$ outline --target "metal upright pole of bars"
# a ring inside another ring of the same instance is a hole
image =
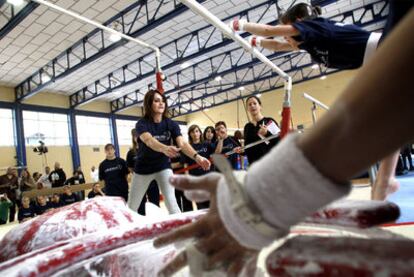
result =
[[[120,32],[105,26],[99,23],[76,13],[72,12],[52,3],[42,0],[33,0],[33,1],[46,6],[50,8],[75,18],[79,20],[92,25],[102,30],[112,34],[120,36],[122,38],[135,43],[143,47],[150,48],[155,52],[156,62],[156,78],[157,90],[162,93],[164,92],[163,85],[163,77],[160,60],[160,49],[157,47],[140,40],[124,34]]]
[[[317,120],[316,116],[316,112],[317,106],[319,106],[326,110],[329,110],[329,107],[320,101],[315,98],[311,96],[306,93],[303,93],[303,97],[308,100],[312,102],[312,106],[311,109],[313,124],[316,124],[316,120]]]
[[[315,112],[316,110],[316,106],[318,106],[326,110],[329,110],[329,107],[320,101],[306,93],[303,93],[303,97],[308,100],[312,102],[313,105],[311,109],[312,110],[312,114],[313,124],[317,123],[316,122],[316,116]],[[368,168],[368,173],[371,184],[374,184],[376,179],[377,170],[377,166],[375,165],[372,166]]]
[[[253,55],[280,75],[285,81],[285,92],[283,105],[281,131],[281,137],[283,137],[287,134],[289,130],[290,120],[291,110],[290,112],[291,100],[292,80],[290,76],[273,63],[265,56],[259,51],[255,48],[251,46],[248,42],[231,30],[230,27],[223,22],[200,4],[194,0],[179,0],[194,12],[200,15],[207,21],[218,29],[221,30],[224,35],[232,39],[238,43],[247,51]]]

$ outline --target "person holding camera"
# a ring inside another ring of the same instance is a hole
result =
[[[7,194],[1,194],[0,197],[0,225],[2,225],[6,224],[9,216],[9,210],[13,203],[8,199]]]
[[[6,174],[0,176],[0,194],[6,194],[8,198],[12,203],[12,204],[9,208],[9,222],[13,222],[15,218],[16,210],[16,190],[18,187],[18,181],[17,172],[15,168],[9,167],[7,170]]]

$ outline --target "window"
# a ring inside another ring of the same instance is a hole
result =
[[[112,142],[110,129],[110,125],[109,118],[96,117],[84,116],[76,116],[77,132],[79,145],[104,145]]]
[[[120,145],[124,146],[125,145],[130,145],[132,144],[131,139],[131,130],[134,129],[136,124],[137,120],[121,120],[117,119],[116,121],[117,129],[117,133],[119,144]]]
[[[23,111],[24,134],[25,134],[26,145],[31,146],[35,146],[39,145],[39,141],[43,141],[47,146],[55,146],[70,145],[69,136],[68,116],[65,114],[49,113],[30,111]]]
[[[14,129],[13,114],[11,109],[0,109],[0,125],[2,129],[0,137],[0,146],[14,146],[15,144],[15,134]]]

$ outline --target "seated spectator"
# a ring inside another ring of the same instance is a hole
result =
[[[76,171],[78,172],[79,180],[79,184],[84,184],[86,183],[85,176],[80,166],[79,166]]]
[[[32,176],[33,179],[36,184],[40,178],[42,174],[38,172],[34,172]]]
[[[51,172],[49,176],[49,180],[51,183],[53,188],[56,187],[61,187],[63,186],[65,181],[66,181],[66,175],[62,168],[60,167],[60,163],[56,162],[54,168],[55,168],[54,171]]]
[[[51,182],[50,182],[49,178],[51,171],[50,173],[50,168],[51,167],[47,166],[45,168],[45,173],[41,175],[38,182],[42,183],[44,189],[45,188],[51,188],[52,186]]]
[[[6,224],[9,216],[9,210],[13,203],[8,199],[7,194],[4,194],[0,195],[0,225],[2,225]]]
[[[65,185],[63,189],[64,191],[64,192],[61,197],[61,201],[63,205],[69,205],[79,201],[79,199],[76,194],[72,193],[71,187],[69,185]]]
[[[19,209],[18,214],[18,219],[19,223],[22,223],[35,217],[35,213],[34,210],[30,204],[30,199],[26,196],[22,198],[22,205]]]
[[[102,191],[99,183],[97,183],[93,185],[93,187],[92,191],[89,192],[88,197],[89,199],[92,198],[99,196],[105,196],[104,192]]]
[[[45,196],[40,195],[36,197],[36,201],[35,210],[36,215],[41,215],[47,211],[48,210],[52,208],[46,200]]]
[[[50,202],[49,203],[50,207],[53,208],[59,208],[63,206],[62,202],[60,198],[60,195],[58,194],[54,194],[52,197]]]
[[[27,169],[23,169],[25,170],[22,170],[19,183],[19,187],[21,192],[29,191],[37,187],[34,180]]]
[[[75,185],[84,184],[85,182],[84,178],[83,177],[83,173],[79,173],[81,172],[79,170],[75,170],[73,173],[73,176],[65,181],[65,185]],[[85,198],[85,196],[84,191],[78,191],[74,193],[77,196],[78,200],[84,200]]]
[[[79,172],[75,170],[73,173],[73,176],[68,179],[64,182],[64,185],[79,185],[80,183],[80,181]]]

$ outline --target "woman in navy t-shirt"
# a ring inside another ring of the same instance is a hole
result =
[[[210,143],[203,141],[202,131],[198,125],[190,125],[188,132],[188,139],[190,144],[197,153],[201,156],[207,159],[214,153],[215,149],[214,145]],[[201,176],[211,171],[206,171],[201,168],[197,168],[189,170],[189,174],[195,176]],[[207,202],[197,203],[197,209],[204,209],[209,207],[209,201],[205,201]],[[187,157],[186,157],[184,161],[187,166],[191,166],[196,163]]]
[[[173,175],[170,158],[176,157],[180,151],[194,160],[205,170],[210,169],[210,162],[205,158],[201,156],[183,139],[178,124],[167,117],[168,108],[166,98],[163,94],[155,90],[151,90],[144,96],[144,117],[137,122],[136,127],[139,145],[137,155],[131,186],[130,197],[128,201],[128,205],[132,210],[136,211],[140,204],[151,181],[155,179],[164,197],[167,208],[170,213],[179,213],[180,211],[175,199],[174,193],[174,189],[169,182],[169,178]],[[173,139],[178,146],[178,147],[173,146]]]
[[[259,36],[268,37],[284,37],[286,41],[281,41],[257,37],[252,37],[250,41],[253,46],[258,46],[275,51],[284,51],[303,50],[307,51],[315,62],[322,64],[329,68],[344,69],[354,69],[358,68],[369,59],[375,51],[381,37],[381,33],[372,33],[352,24],[346,24],[319,17],[321,13],[321,9],[305,3],[300,3],[293,6],[289,9],[281,16],[280,21],[283,25],[279,25],[273,26],[247,22],[243,20],[235,20],[230,23],[230,27],[235,31],[245,31]]]

